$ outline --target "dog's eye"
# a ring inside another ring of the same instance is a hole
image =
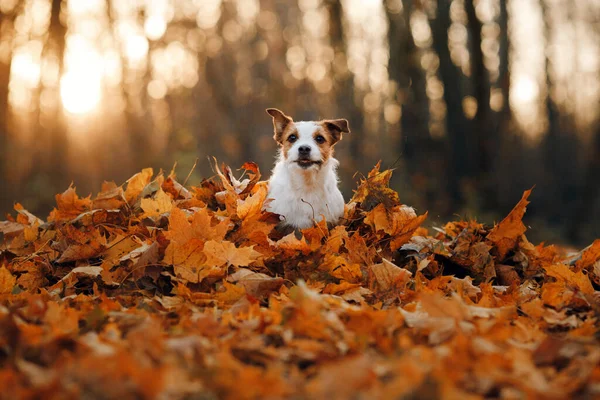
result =
[[[297,136],[294,134],[293,134],[289,136],[287,140],[291,143],[295,142],[297,140]]]
[[[319,135],[315,137],[315,141],[319,144],[321,144],[325,142],[325,138],[321,135]]]

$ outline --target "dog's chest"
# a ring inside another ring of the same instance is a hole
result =
[[[306,228],[312,226],[313,220],[320,221],[323,215],[328,222],[336,223],[343,216],[344,204],[343,196],[337,187],[337,182],[335,175],[328,179],[314,181],[306,180],[301,176],[291,177],[287,174],[275,174],[270,181],[269,198],[273,199],[268,207],[269,211],[282,215],[285,219],[286,223],[301,228]]]

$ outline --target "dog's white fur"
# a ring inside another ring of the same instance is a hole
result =
[[[269,211],[281,215],[286,225],[302,229],[312,227],[315,221],[320,221],[324,217],[328,223],[338,223],[344,214],[344,199],[338,187],[337,169],[339,162],[331,156],[327,157],[321,164],[314,164],[304,168],[298,164],[298,160],[301,156],[298,150],[302,145],[310,147],[310,161],[321,162],[323,158],[314,136],[320,126],[315,122],[302,122],[294,122],[298,138],[287,151],[287,157],[281,148],[269,182],[269,202],[265,208]]]

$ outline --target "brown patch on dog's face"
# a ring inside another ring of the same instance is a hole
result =
[[[334,151],[333,147],[338,141],[324,123],[319,123],[318,126],[319,127],[313,134],[313,139],[319,148],[321,154],[321,158],[324,163],[333,155]]]
[[[287,159],[289,150],[293,147],[294,143],[297,141],[299,136],[296,127],[293,122],[286,125],[280,136],[280,140],[278,142],[281,146],[284,158]]]
[[[284,134],[289,125],[293,125],[293,121],[292,118],[286,115],[281,111],[275,108],[270,108],[265,111],[273,117],[274,135],[274,140],[278,142],[279,144],[283,144],[285,139]]]

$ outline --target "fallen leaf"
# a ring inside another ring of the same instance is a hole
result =
[[[487,236],[487,240],[494,244],[499,256],[500,261],[504,259],[507,253],[515,247],[519,239],[526,231],[527,227],[523,224],[522,219],[526,211],[526,207],[529,203],[528,198],[530,196],[532,189],[525,191],[521,199],[509,214],[498,225],[497,224]]]
[[[160,215],[171,211],[173,207],[172,201],[171,197],[167,194],[160,188],[159,189],[154,196],[154,198],[145,198],[141,200],[141,207],[144,212],[144,217],[155,217]]]
[[[0,268],[0,294],[7,294],[11,293],[15,285],[17,280],[3,264]]]

